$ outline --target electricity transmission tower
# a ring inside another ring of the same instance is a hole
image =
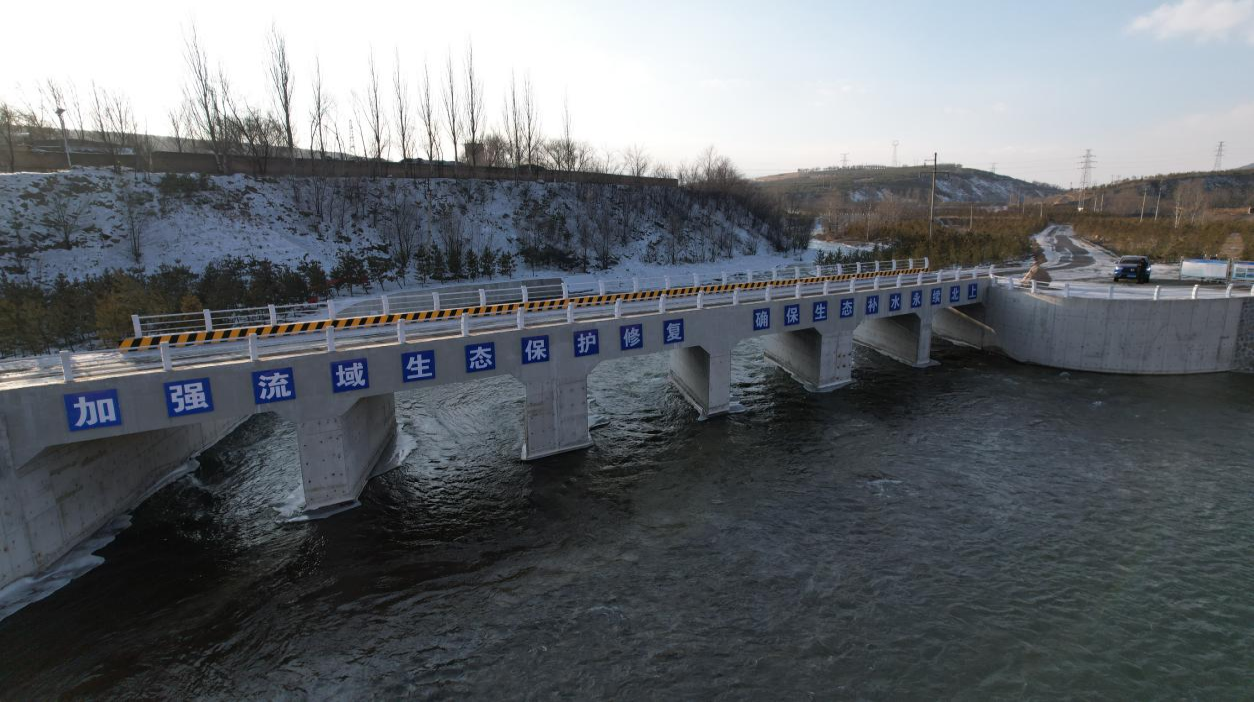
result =
[[[1217,171],[1221,170],[1225,142],[1219,140],[1215,155],[1213,170]]]
[[[1086,191],[1092,186],[1092,173],[1093,167],[1096,161],[1091,149],[1087,149],[1081,159],[1080,164],[1082,173],[1080,187],[1080,195],[1077,206],[1077,211],[1082,211],[1084,208],[1084,202],[1086,195]]]
[[[995,175],[997,166],[996,162],[993,162],[990,169],[991,173]]]
[[[893,149],[892,156],[892,167],[898,167],[898,150],[899,140],[893,140],[892,145]]]
[[[844,169],[848,167],[848,153],[846,152],[841,154],[841,168]]]

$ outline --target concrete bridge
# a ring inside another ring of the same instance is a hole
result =
[[[852,270],[813,268],[652,281],[590,281],[476,290],[421,301],[382,299],[283,322],[277,308],[243,312],[266,316],[242,327],[214,328],[215,313],[204,313],[201,329],[179,329],[180,320],[136,319],[137,337],[117,352],[63,355],[8,364],[0,378],[0,585],[37,571],[135,503],[174,468],[255,413],[273,412],[295,424],[307,512],[327,512],[352,503],[396,436],[394,393],[505,375],[518,379],[525,394],[521,458],[531,460],[589,446],[587,375],[602,361],[650,353],[669,352],[671,380],[701,416],[716,416],[730,409],[730,356],[737,342],[764,336],[767,358],[813,392],[831,391],[850,382],[855,341],[914,368],[928,367],[933,333],[974,347],[999,349],[1020,360],[1111,372],[1208,372],[1254,365],[1254,310],[1249,291],[1195,291],[1187,298],[1136,288],[1045,288],[994,275],[990,268],[929,271],[911,261],[859,266]],[[1117,367],[1121,356],[1133,359],[1126,368]],[[1035,358],[1033,348],[1052,349]]]

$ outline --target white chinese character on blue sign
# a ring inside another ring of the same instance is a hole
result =
[[[69,431],[77,431],[118,425],[122,423],[117,393],[114,389],[93,392],[63,395],[66,412]]]
[[[599,353],[599,335],[598,330],[593,329],[576,332],[574,336],[574,342],[575,356],[579,357],[591,355],[595,355]]]
[[[892,293],[889,297],[889,307],[890,311],[898,311],[902,309],[902,297],[901,293]]]
[[[292,367],[252,372],[252,381],[255,403],[262,404],[292,400],[296,397],[294,383],[294,373]]]
[[[937,287],[932,289],[930,293],[930,300],[932,305],[937,305],[941,304],[942,300],[942,288]]]
[[[784,323],[787,326],[799,324],[800,320],[800,310],[799,305],[796,304],[786,305],[784,310],[785,314]]]
[[[641,324],[621,325],[620,346],[620,350],[629,350],[643,347],[643,330]]]
[[[545,362],[549,361],[549,338],[546,334],[542,336],[524,337],[521,341],[522,363],[527,364]]]
[[[169,382],[164,384],[168,416],[172,417],[213,411],[213,403],[210,382],[207,378]]]
[[[812,316],[812,320],[815,322],[826,321],[828,317],[827,314],[827,301],[817,301],[813,303]]]
[[[753,328],[755,331],[768,329],[770,325],[770,308],[762,308],[753,310]]]
[[[684,341],[684,321],[681,317],[681,319],[666,320],[663,325],[663,344],[679,343]]]
[[[921,290],[914,290],[911,294],[911,302],[910,304],[911,308],[918,308],[922,306],[923,302],[923,294]]]
[[[853,316],[855,311],[855,302],[854,298],[845,298],[840,301],[840,318],[848,318]]]
[[[879,310],[879,295],[871,295],[866,298],[865,305],[865,314],[870,315],[877,314]]]
[[[404,382],[408,382],[434,379],[436,375],[435,366],[435,350],[425,350],[402,354],[402,378]]]
[[[956,302],[960,301],[960,286],[955,285],[950,287],[949,300],[951,302]]]
[[[495,369],[495,363],[494,342],[488,342],[486,343],[465,345],[466,373],[478,372]]]
[[[369,387],[368,370],[366,358],[341,361],[335,361],[331,363],[331,374],[333,389],[335,393],[364,389]]]
[[[968,283],[968,299],[976,299],[978,296],[978,283]]]

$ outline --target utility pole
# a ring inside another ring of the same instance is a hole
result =
[[[898,165],[898,150],[899,140],[893,140],[892,145],[893,149],[892,156],[892,167],[896,168]]]
[[[1156,202],[1154,210],[1154,219],[1155,223],[1158,219],[1159,211],[1159,205],[1161,201],[1162,187],[1161,188],[1161,181],[1156,187],[1157,194],[1156,197]]]
[[[63,115],[66,110],[58,105],[55,112],[60,122],[63,140],[63,146],[66,159],[67,169],[72,167],[71,159],[68,144],[67,132]]]
[[[1085,198],[1087,190],[1091,185],[1092,171],[1095,160],[1091,149],[1087,149],[1081,159],[1081,166],[1082,174],[1080,188],[1080,197],[1077,204],[1077,211],[1083,211]]]
[[[1213,170],[1217,171],[1221,170],[1225,142],[1219,140],[1215,155]]]
[[[938,164],[936,151],[934,153],[933,162],[931,191],[929,209],[929,218],[928,237],[930,242],[933,236],[935,200],[937,171]]]
[[[1148,191],[1148,184],[1143,187],[1143,195],[1140,212],[1140,216],[1138,222],[1143,222]]]

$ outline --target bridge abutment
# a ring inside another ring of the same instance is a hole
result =
[[[524,438],[522,452],[522,460],[533,460],[565,452],[586,448],[592,444],[589,428],[587,384],[587,376],[580,372],[575,378],[547,377],[525,380],[526,400],[524,412]]]
[[[296,424],[306,512],[314,512],[353,502],[357,499],[377,463],[394,444],[397,431],[394,395],[390,393],[360,399],[338,416],[300,421]]]
[[[670,379],[680,392],[698,411],[702,418],[724,414],[730,410],[730,377],[731,355],[730,349],[717,349],[712,352],[700,346],[675,349],[670,352]]]
[[[907,314],[899,316],[865,320],[853,332],[854,340],[888,357],[910,366],[920,368],[937,365],[930,357],[932,326],[931,315]]]
[[[827,392],[850,384],[853,365],[853,346],[854,336],[852,331],[821,331],[814,328],[780,333],[767,338],[765,354],[766,358],[784,370],[811,392]]]

